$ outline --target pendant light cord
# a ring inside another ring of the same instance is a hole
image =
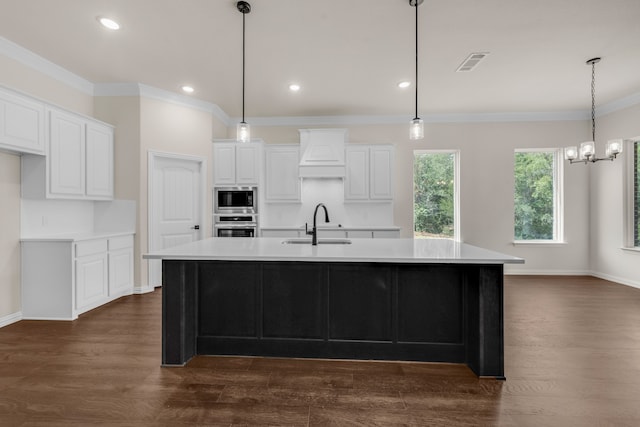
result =
[[[242,54],[242,123],[245,123],[245,17],[246,13],[244,12],[242,13],[243,19],[243,33]]]
[[[419,4],[418,0],[415,0],[415,115],[414,119],[418,119],[418,61],[418,4]]]
[[[592,140],[595,144],[595,65],[595,61],[591,63],[592,67],[591,93],[592,109],[591,109],[592,131]]]

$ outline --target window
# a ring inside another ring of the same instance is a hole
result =
[[[627,240],[625,247],[640,248],[640,136],[629,141],[627,146],[628,152],[627,169],[628,183],[627,188],[628,188],[626,216],[627,218]]]
[[[459,153],[455,151],[431,151],[415,150],[414,155],[414,238],[448,238],[459,240],[458,225],[459,221],[458,206],[458,163]]]
[[[561,213],[562,190],[560,169],[562,165],[559,149],[541,149],[539,150],[516,150],[515,156],[514,179],[515,183],[514,200],[514,237],[516,241],[538,241],[557,242],[562,240]]]

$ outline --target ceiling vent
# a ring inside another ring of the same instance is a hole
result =
[[[473,70],[485,57],[489,55],[489,52],[476,52],[478,53],[473,53],[469,55],[457,69],[456,72],[469,72]]]

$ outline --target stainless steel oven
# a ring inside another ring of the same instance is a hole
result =
[[[216,214],[214,217],[214,237],[257,237],[257,231],[258,227],[257,222],[257,216],[250,214]]]
[[[214,187],[214,213],[219,214],[223,214],[227,213],[231,214],[240,213],[254,214],[258,212],[258,206],[257,187]]]

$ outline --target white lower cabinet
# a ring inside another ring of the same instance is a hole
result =
[[[22,314],[24,319],[73,320],[80,314],[113,300],[121,296],[133,294],[133,235],[112,236],[79,241],[56,239],[31,239],[22,241]]]

